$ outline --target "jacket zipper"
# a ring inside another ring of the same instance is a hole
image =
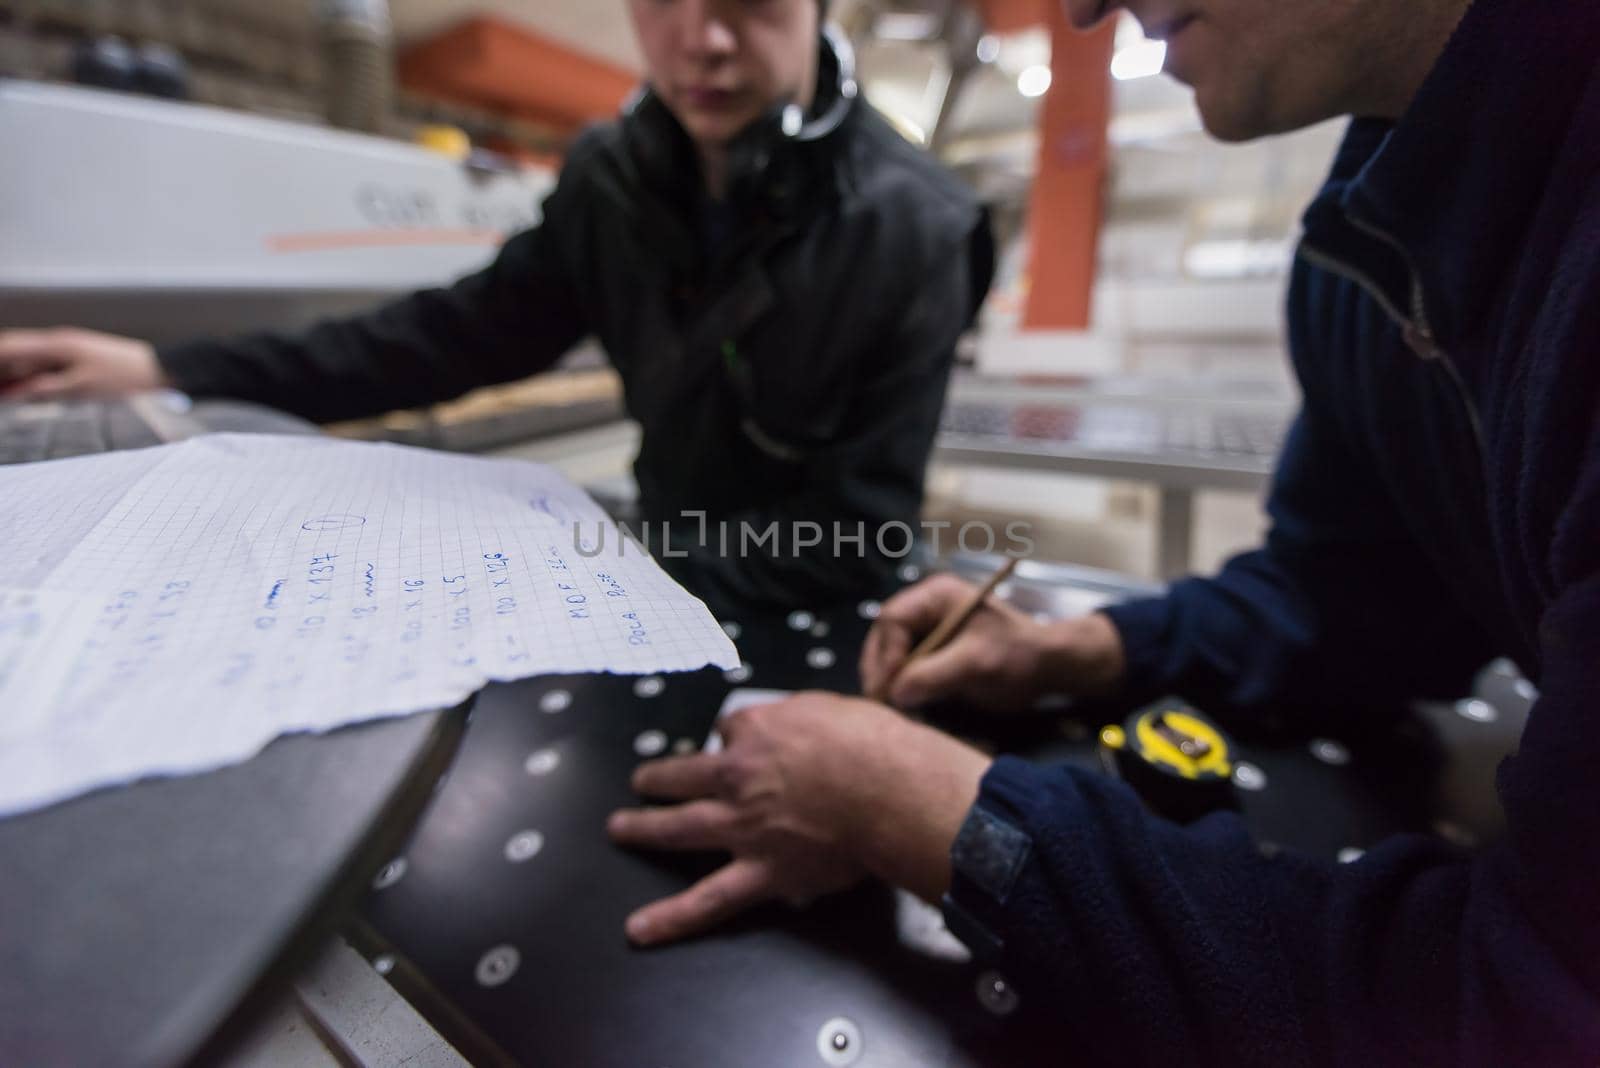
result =
[[[1478,468],[1486,505],[1492,482],[1488,462],[1488,448],[1478,412],[1463,378],[1453,361],[1436,340],[1427,316],[1424,295],[1419,275],[1410,256],[1397,240],[1384,231],[1351,218],[1350,222],[1359,230],[1389,245],[1399,253],[1407,268],[1410,284],[1411,319],[1401,316],[1375,283],[1363,273],[1340,260],[1310,247],[1302,239],[1301,250],[1309,262],[1346,277],[1367,291],[1404,330],[1418,338],[1424,347],[1417,353],[1420,359],[1436,361],[1443,367],[1454,386],[1468,420],[1477,454]]]
[[[1354,282],[1375,299],[1408,337],[1417,337],[1422,347],[1411,346],[1421,359],[1438,362],[1445,370],[1465,411],[1478,455],[1479,467],[1487,485],[1487,448],[1480,418],[1464,380],[1449,355],[1437,343],[1427,316],[1420,278],[1408,253],[1400,243],[1383,230],[1346,216],[1355,228],[1395,249],[1405,263],[1410,283],[1410,315],[1403,314],[1369,276],[1341,260],[1320,251],[1302,240],[1301,253],[1308,261]]]

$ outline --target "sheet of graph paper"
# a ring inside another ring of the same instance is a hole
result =
[[[706,608],[667,577],[636,545],[621,546],[597,505],[560,475],[539,465],[315,438],[215,435],[154,449],[0,469],[0,739],[0,815],[146,775],[201,770],[246,758],[279,734],[452,705],[489,681],[568,672],[652,673],[738,664],[734,649]]]

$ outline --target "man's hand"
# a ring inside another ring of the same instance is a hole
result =
[[[632,783],[639,794],[680,802],[668,807],[618,810],[607,823],[615,842],[641,848],[728,851],[731,862],[687,890],[639,909],[626,922],[627,935],[637,944],[655,944],[694,935],[757,903],[777,899],[800,905],[874,875],[935,901],[948,886],[950,846],[976,795],[990,758],[949,736],[910,721],[880,704],[823,693],[807,693],[773,704],[745,709],[720,721],[724,750],[650,761],[637,768]]]
[[[160,388],[170,384],[159,364],[153,347],[145,341],[71,328],[39,330],[0,330],[0,400],[36,400],[119,395]]]
[[[914,646],[972,594],[972,586],[950,575],[937,575],[887,600],[862,649],[860,675],[864,692],[875,692],[892,678],[887,699],[898,708],[913,708],[936,700],[955,699],[998,712],[1026,709],[1046,694],[1094,695],[1111,692],[1122,679],[1124,662],[1120,637],[1108,618],[1099,614],[1042,623],[991,596],[947,645],[901,670]]]

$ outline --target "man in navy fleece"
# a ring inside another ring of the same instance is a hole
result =
[[[1326,186],[1309,209],[1289,293],[1290,347],[1305,399],[1276,471],[1266,546],[1231,560],[1217,577],[1176,582],[1165,596],[1050,625],[990,603],[955,643],[897,677],[891,700],[901,708],[952,696],[986,706],[1018,706],[1045,692],[1181,693],[1203,706],[1262,714],[1363,715],[1413,697],[1461,694],[1474,670],[1495,654],[1511,656],[1541,689],[1518,752],[1498,772],[1508,838],[1474,856],[1420,835],[1386,841],[1349,866],[1259,854],[1232,815],[1181,828],[1146,816],[1128,788],[1098,775],[986,757],[879,704],[812,694],[733,716],[723,753],[658,760],[639,769],[637,789],[680,804],[616,813],[611,834],[632,845],[729,850],[731,863],[687,891],[630,916],[628,934],[643,944],[684,936],[758,899],[805,899],[873,874],[943,902],[953,927],[977,949],[999,953],[1028,999],[1056,1011],[1071,1058],[1130,1063],[1600,1065],[1600,587],[1600,5],[1578,0],[1131,0],[1148,33],[1168,39],[1168,70],[1193,86],[1208,129],[1227,140],[1259,136],[1343,113],[1355,116]],[[867,690],[895,674],[912,643],[967,592],[953,579],[933,579],[889,602],[862,655]],[[1089,26],[1117,3],[1067,0],[1076,21]]]

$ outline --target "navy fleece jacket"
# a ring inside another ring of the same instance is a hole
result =
[[[1461,693],[1474,669],[1496,652],[1512,657],[1541,689],[1518,751],[1498,771],[1508,839],[1473,856],[1424,836],[1391,839],[1348,866],[1259,854],[1232,815],[1181,828],[1145,816],[1125,786],[1090,774],[1000,758],[989,773],[955,851],[954,911],[998,938],[1025,998],[1042,999],[1064,1028],[1062,1063],[1447,1065],[1600,1065],[1600,468],[1600,7],[1592,0],[1477,0],[1400,122],[1353,121],[1327,184],[1307,213],[1289,296],[1290,345],[1305,403],[1282,454],[1268,508],[1274,525],[1263,549],[1234,558],[1216,578],[1179,581],[1165,597],[1109,609],[1126,647],[1132,689],[1179,692],[1203,707],[1360,716],[1416,696]]]

